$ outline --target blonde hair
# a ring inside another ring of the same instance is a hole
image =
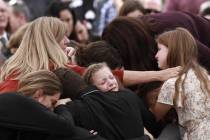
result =
[[[87,68],[83,75],[84,80],[88,85],[92,85],[93,83],[93,82],[92,78],[94,74],[103,68],[106,67],[111,70],[107,65],[106,63],[95,63],[97,64],[93,64],[87,67]]]
[[[38,89],[42,89],[44,92],[44,94],[52,96],[53,95],[57,92],[60,92],[61,94],[62,89],[62,85],[58,78],[53,72],[45,70],[39,70],[41,71],[32,72],[22,77],[19,82],[19,90],[17,90],[23,94],[23,95],[28,96],[32,96]]]
[[[66,26],[59,19],[51,17],[40,17],[32,22],[27,29],[23,37],[23,39],[18,49],[14,55],[6,61],[6,63],[2,66],[1,73],[1,77],[0,77],[2,81],[6,79],[9,76],[16,74],[16,78],[15,76],[14,79],[18,79],[28,73],[44,69],[49,71],[49,67],[51,63],[55,69],[61,67],[65,67],[65,65],[68,61],[67,57],[59,45],[59,43],[63,38],[66,32]]]
[[[168,49],[168,53],[167,60],[168,67],[182,66],[182,70],[179,74],[178,78],[175,83],[175,99],[174,101],[178,98],[179,90],[180,85],[184,93],[184,82],[186,78],[186,74],[183,80],[182,75],[188,72],[189,69],[193,69],[197,77],[201,84],[201,88],[204,93],[206,93],[205,90],[208,93],[207,98],[210,93],[210,89],[207,71],[201,66],[199,65],[197,61],[198,53],[196,42],[194,38],[189,31],[183,28],[176,28],[175,30],[169,31],[162,34],[158,36],[157,41],[159,43],[164,45],[169,48]]]

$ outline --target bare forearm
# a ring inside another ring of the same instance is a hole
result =
[[[129,71],[125,70],[124,73],[123,80],[123,84],[126,86],[134,85],[137,84],[149,82],[153,81],[157,81],[160,80],[159,72],[157,71]]]
[[[123,80],[123,84],[126,86],[138,84],[143,83],[154,81],[164,81],[170,78],[177,76],[179,72],[181,69],[181,67],[175,67],[173,68],[169,68],[164,70],[158,71],[133,71],[125,70],[124,73]]]

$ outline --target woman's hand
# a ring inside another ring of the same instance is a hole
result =
[[[55,107],[59,106],[60,105],[64,105],[68,102],[73,101],[69,98],[64,98],[66,99],[62,99],[58,100],[56,104],[55,103]]]
[[[76,64],[75,59],[76,49],[72,47],[68,47],[65,49],[65,53],[69,59],[71,63],[72,64]]]
[[[165,81],[169,79],[170,78],[178,76],[179,72],[183,69],[182,68],[181,66],[177,66],[177,67],[170,68],[163,70],[159,71],[159,76],[160,76],[159,80],[161,81]]]
[[[76,51],[76,49],[72,47],[66,47],[65,50],[65,54],[70,58],[75,55]]]

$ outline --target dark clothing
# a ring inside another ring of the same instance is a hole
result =
[[[150,32],[153,37],[154,37],[166,31],[171,30],[172,30],[178,27],[182,27],[188,29],[192,34],[195,38],[198,44],[199,60],[200,64],[205,67],[209,72],[210,70],[210,36],[210,20],[206,19],[202,17],[185,12],[168,12],[166,13],[154,14],[150,15],[142,16],[140,18],[147,26],[148,31]]]
[[[46,14],[46,10],[49,5],[51,1],[52,0],[23,0],[25,4],[26,4],[30,11],[31,17],[31,19],[35,19],[39,17],[44,16]]]
[[[101,136],[106,138],[109,140],[115,140],[136,139],[140,139],[140,137],[144,136],[144,125],[149,132],[151,132],[156,138],[163,128],[156,122],[155,118],[151,112],[147,110],[142,101],[133,93],[131,91],[125,90],[117,92],[112,92],[104,93],[98,90],[94,87],[89,87],[81,92],[81,96],[77,99],[71,102],[67,103],[66,107],[72,114],[76,124],[87,129],[92,129],[97,131]]]
[[[56,111],[58,114],[53,113],[44,106],[37,102],[32,99],[17,94],[13,94],[9,93],[10,94],[4,94],[0,95],[0,139],[3,140],[77,140],[98,140],[97,136],[92,135],[86,130],[74,126],[71,114],[61,108],[58,107]],[[68,116],[67,118],[63,117],[64,116]],[[62,117],[60,115],[62,114]]]

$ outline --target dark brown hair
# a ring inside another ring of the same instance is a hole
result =
[[[136,0],[126,0],[123,4],[121,8],[120,7],[119,16],[126,16],[131,12],[135,11],[136,10],[140,10],[138,11],[142,12],[142,14],[145,14],[145,8],[144,10],[142,3],[141,5],[140,1]]]
[[[122,66],[122,61],[120,56],[116,49],[115,49],[108,43],[104,41],[98,41],[90,43],[86,46],[78,48],[77,52],[76,50],[75,58],[78,65],[82,66],[87,67],[90,65],[95,63],[106,62],[108,66],[112,69],[121,68]]]
[[[81,77],[81,76],[76,73],[73,71],[69,69],[64,68],[60,68],[58,69],[53,71],[57,76],[60,80],[63,86],[63,95],[62,93],[61,98],[71,98],[73,100],[78,97],[79,97],[80,93],[80,91],[84,89],[87,85]]]
[[[157,70],[158,68],[157,63],[154,57],[157,51],[157,46],[155,41],[153,37],[147,32],[147,28],[146,27],[142,21],[136,18],[126,17],[118,17],[109,24],[105,29],[102,35],[102,39],[111,44],[111,46],[115,48],[118,51],[123,62],[123,67],[124,65],[125,69],[132,70]]]

